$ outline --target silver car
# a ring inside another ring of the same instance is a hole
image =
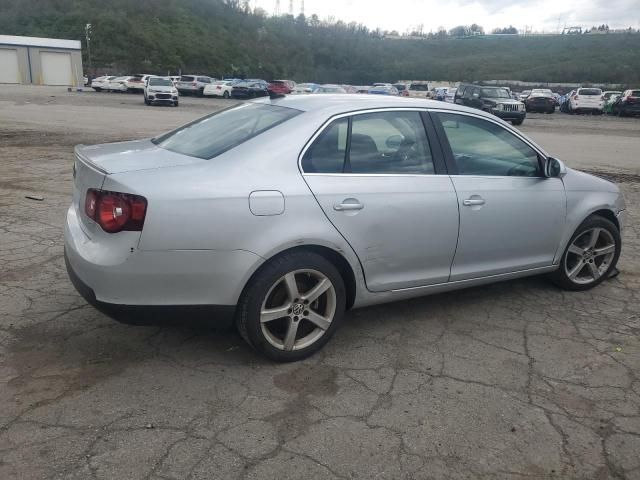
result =
[[[247,342],[272,360],[289,361],[305,358],[322,347],[341,323],[348,309],[538,274],[548,274],[557,285],[568,290],[587,290],[614,274],[620,252],[625,203],[618,187],[608,181],[567,168],[510,125],[485,112],[447,103],[408,98],[341,94],[265,99],[239,104],[152,139],[75,148],[73,200],[65,224],[65,255],[69,274],[78,291],[91,303],[119,320],[134,321],[158,309],[187,317],[205,315],[209,322],[234,323]]]

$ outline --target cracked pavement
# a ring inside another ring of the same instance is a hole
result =
[[[617,277],[588,292],[562,293],[543,278],[526,279],[353,311],[325,349],[307,361],[284,365],[272,364],[249,349],[235,332],[218,332],[188,324],[135,326],[114,322],[86,304],[70,285],[63,263],[62,222],[71,197],[72,145],[144,137],[166,130],[230,103],[208,99],[182,99],[180,109],[143,107],[141,96],[68,92],[61,88],[3,86],[0,95],[0,479],[21,479],[416,479],[513,478],[640,479],[640,230],[640,167],[636,162],[640,147],[640,119],[530,115],[522,130],[573,167],[597,171],[621,183],[630,210]],[[584,152],[571,144],[572,134],[582,135]],[[41,195],[44,201],[27,200],[24,195]]]

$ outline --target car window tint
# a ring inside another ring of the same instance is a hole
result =
[[[162,148],[179,153],[204,159],[210,159],[298,115],[302,112],[295,109],[269,105],[247,103],[209,115],[152,140],[155,144]]]
[[[474,88],[470,87],[467,87],[464,92],[463,94],[465,99],[471,99],[474,91]]]
[[[538,156],[533,149],[506,129],[492,122],[473,117],[453,114],[438,114],[445,131],[460,175],[497,176],[525,176],[530,177],[539,176],[540,170]]]
[[[355,173],[388,174],[434,174],[433,163],[428,141],[422,120],[419,112],[410,112],[394,111],[358,115],[352,116],[352,127],[349,152],[348,156],[350,172]]]
[[[343,118],[334,121],[320,135],[306,152],[302,160],[302,167],[305,173],[343,173],[347,141],[348,125],[348,118]]]

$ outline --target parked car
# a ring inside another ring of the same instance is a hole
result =
[[[523,102],[526,100],[531,93],[531,90],[524,90],[526,91],[522,91],[519,95],[519,100]]]
[[[482,110],[497,116],[506,121],[510,121],[514,125],[521,125],[526,117],[526,112],[524,103],[513,99],[505,88],[497,87],[485,87],[468,84],[463,84],[458,87],[454,99],[455,104],[462,105]]]
[[[268,90],[270,93],[283,95],[290,94],[292,90],[287,82],[282,80],[274,80],[268,83]]]
[[[226,81],[216,81],[205,86],[203,92],[203,96],[212,96],[226,98],[230,98],[231,94],[234,84],[239,82],[230,81]]]
[[[609,100],[612,96],[619,96],[623,94],[623,92],[619,91],[603,91],[602,95],[602,99],[605,101]]]
[[[260,97],[269,96],[268,85],[265,81],[243,81],[233,85],[231,93],[231,98],[242,99],[250,99]]]
[[[297,85],[295,81],[291,80],[274,80],[278,82],[283,82],[286,84],[290,91],[290,93],[293,92]]]
[[[117,92],[122,93],[127,91],[127,82],[130,77],[128,76],[118,76],[120,77],[115,77],[108,82],[105,90],[112,92]]]
[[[531,93],[525,102],[526,112],[532,112],[555,113],[556,101],[551,91],[533,91]]]
[[[176,87],[181,95],[192,95],[203,96],[205,87],[217,79],[201,75],[182,75],[176,85]]]
[[[428,82],[418,81],[414,81],[408,84],[408,96],[412,98],[422,98],[426,99],[431,97]]]
[[[347,93],[351,94],[358,93],[357,89],[355,86],[349,85],[341,85],[341,86],[345,91]]]
[[[447,87],[438,87],[434,89],[434,99],[438,101],[444,101],[448,92],[449,88]]]
[[[308,94],[315,93],[315,92],[319,87],[319,85],[314,83],[299,83],[301,84],[297,84],[292,93],[295,94]]]
[[[108,86],[109,82],[110,81],[116,78],[115,76],[102,76],[95,78],[91,83],[91,88],[93,88],[96,92],[100,92],[104,90],[108,90]]]
[[[396,83],[392,85],[398,90],[398,94],[401,96],[409,96],[408,85],[404,83]],[[349,92],[347,93],[351,93],[353,92]],[[352,93],[356,93],[358,92],[354,92]]]
[[[168,104],[177,107],[179,104],[179,93],[170,78],[149,76],[146,80],[143,92],[144,96],[144,102],[146,105],[161,104]]]
[[[582,113],[589,112],[599,114],[603,114],[603,107],[602,90],[598,88],[578,88],[575,94],[570,97],[569,102],[569,109],[571,113]]]
[[[324,85],[320,85],[314,92],[314,93],[319,94],[334,94],[338,93],[339,94],[343,94],[347,92],[339,85],[326,84]]]
[[[144,92],[145,86],[147,79],[152,75],[135,75],[128,77],[126,83],[127,93],[140,93]]]
[[[611,115],[619,113],[615,110],[615,106],[622,93],[618,94],[614,94],[610,95],[607,99],[604,99],[603,108],[603,113]]]
[[[624,198],[615,183],[566,167],[517,130],[482,111],[444,103],[394,97],[334,96],[309,95],[260,100],[217,112],[153,139],[75,148],[73,197],[64,226],[64,255],[69,276],[78,291],[98,309],[121,320],[156,318],[168,309],[222,325],[234,322],[243,338],[258,351],[277,361],[298,361],[321,349],[344,321],[345,310],[545,273],[563,290],[589,290],[615,273],[626,214]]]
[[[615,113],[622,117],[630,115],[635,115],[640,114],[640,90],[635,90],[631,89],[625,91],[618,99],[614,106]]]
[[[368,86],[364,85],[366,86],[355,86],[356,92],[354,93],[363,94],[368,94],[370,89],[372,88],[372,86]]]
[[[457,88],[450,88],[446,93],[444,101],[450,103],[456,103],[454,102],[456,91],[457,93]]]
[[[370,89],[368,93],[370,94],[379,95],[390,95],[397,96],[399,93],[397,89],[392,85],[382,85],[380,86],[374,86]]]

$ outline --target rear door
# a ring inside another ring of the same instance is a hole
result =
[[[335,118],[318,133],[302,154],[301,167],[305,179],[327,217],[352,247],[360,259],[368,288],[373,291],[384,291],[448,282],[458,233],[458,204],[451,180],[445,173],[441,151],[437,141],[429,140],[425,127],[435,136],[428,114],[415,110],[388,109],[372,112],[361,112]]]
[[[458,196],[460,216],[460,230],[457,249],[451,270],[451,281],[471,279],[544,267],[552,265],[563,231],[566,213],[566,198],[563,181],[559,178],[547,178],[543,176],[540,154],[520,137],[497,122],[486,118],[464,113],[442,113],[433,116],[440,120],[436,127],[441,138],[451,178]]]

